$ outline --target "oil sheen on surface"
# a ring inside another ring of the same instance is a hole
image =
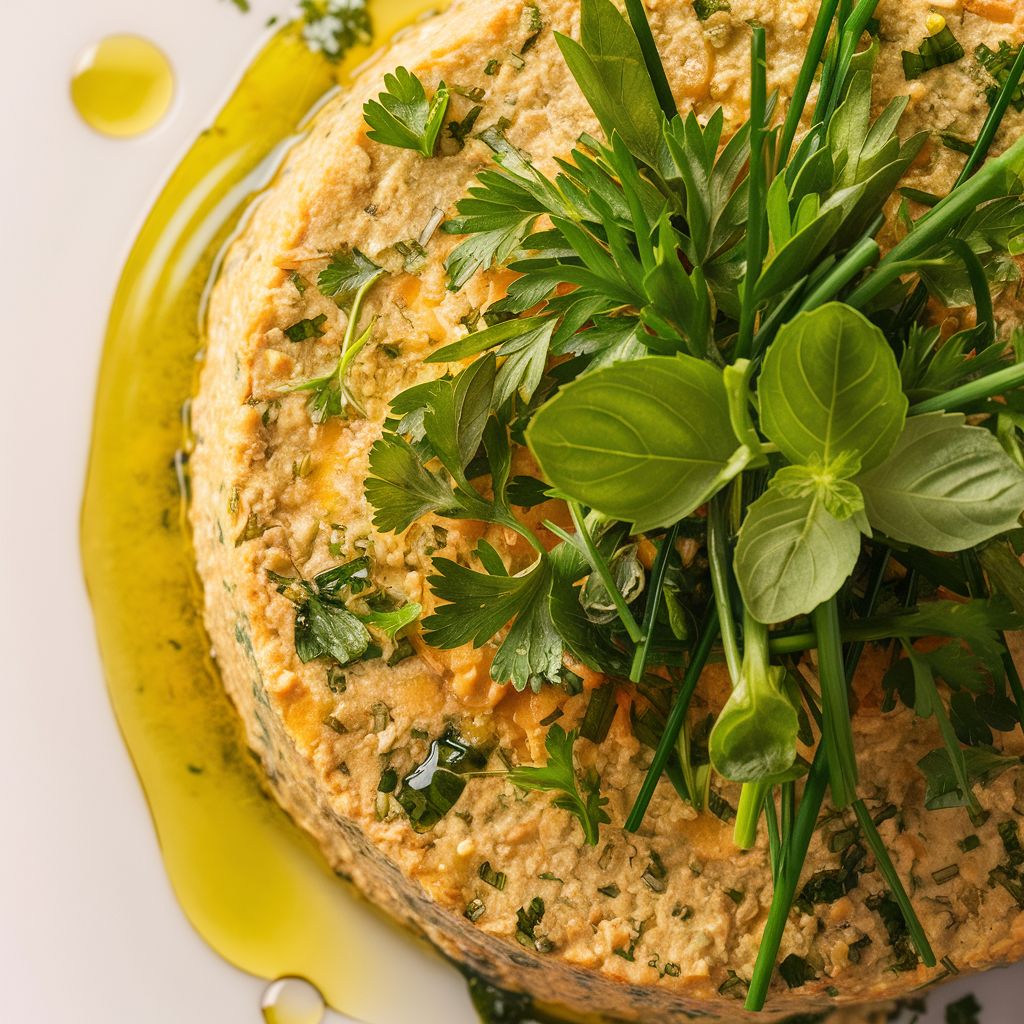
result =
[[[360,45],[338,66],[309,51],[292,25],[270,39],[211,128],[204,132],[172,175],[145,223],[125,266],[112,309],[100,377],[82,526],[83,556],[112,703],[149,801],[170,879],[184,911],[204,939],[233,965],[268,979],[297,976],[311,980],[332,1006],[371,1024],[409,1024],[432,999],[447,1006],[462,996],[449,968],[383,919],[332,873],[312,844],[262,792],[258,773],[209,659],[179,483],[187,481],[181,406],[194,387],[204,296],[219,255],[255,192],[265,186],[309,111],[371,51]],[[379,38],[386,38],[427,6],[424,0],[379,0],[372,11]],[[250,1011],[239,1007],[239,1021],[259,1019],[255,999]],[[280,1024],[300,1024],[279,1016]]]
[[[157,125],[167,113],[174,95],[174,73],[168,58],[153,42],[135,35],[119,34],[106,37],[83,53],[75,68],[71,83],[71,98],[82,119],[97,131],[112,137],[127,138],[142,134]]]

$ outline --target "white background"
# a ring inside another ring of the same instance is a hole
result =
[[[93,389],[109,302],[132,239],[166,175],[226,97],[263,33],[266,16],[287,12],[285,0],[254,0],[252,13],[242,16],[228,0],[56,0],[45,3],[3,1],[0,43],[0,280],[4,286],[0,330],[0,540],[6,553],[0,583],[0,807],[3,813],[0,841],[0,1021],[21,1024],[256,1024],[262,983],[227,966],[195,936],[174,901],[165,877],[145,804],[106,700],[80,571],[77,541],[78,514],[90,433]],[[81,124],[68,99],[70,72],[80,51],[106,34],[125,31],[147,35],[165,49],[177,71],[178,91],[169,117],[151,134],[132,141],[108,141]],[[982,1024],[1016,1024],[1023,1019],[1024,971],[1018,969],[940,990],[928,1021],[942,1021],[941,1005],[962,992],[975,990],[985,1005]],[[460,1024],[465,1014],[432,1004],[419,1019]],[[452,990],[452,1007],[465,1006],[465,996]]]

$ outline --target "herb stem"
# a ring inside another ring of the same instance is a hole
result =
[[[918,415],[934,412],[948,412],[964,407],[1014,388],[1024,385],[1024,362],[1019,362],[1009,367],[967,383],[944,393],[922,401],[910,407],[908,415]]]
[[[752,349],[756,311],[755,294],[764,256],[766,171],[765,158],[766,78],[766,36],[764,26],[754,24],[752,28],[751,53],[750,144],[750,158],[747,184],[749,217],[747,227],[746,264],[738,335],[736,345],[736,358],[748,358]]]
[[[837,604],[835,597],[815,608],[812,617],[817,641],[819,674],[823,709],[823,738],[828,739],[830,787],[833,801],[838,809],[846,808],[855,799],[858,776],[850,718],[846,674],[844,670]]]
[[[955,225],[979,206],[1001,192],[1000,186],[1008,174],[1016,174],[1024,156],[1024,136],[1001,155],[986,162],[975,175],[953,190],[931,210],[918,219],[905,238],[889,251],[872,274],[856,288],[846,300],[852,306],[862,309],[902,274],[912,267],[908,265],[934,244],[942,240]]]
[[[674,549],[679,527],[678,522],[670,528],[663,541],[653,565],[648,586],[648,594],[642,627],[643,638],[634,655],[629,678],[631,682],[638,682],[642,676],[649,655],[654,633],[657,614],[662,598],[662,589],[671,554]]]
[[[984,269],[979,258],[963,238],[954,238],[948,241],[950,247],[963,263],[971,286],[976,308],[976,325],[980,326],[984,325],[984,347],[990,346],[995,340],[996,329],[991,291]]]
[[[839,104],[852,59],[861,36],[873,16],[880,0],[861,0],[843,25],[837,41],[837,59],[824,106],[822,110],[821,124],[827,127]]]
[[[777,167],[780,171],[788,162],[793,143],[805,110],[807,98],[825,48],[838,5],[839,0],[824,0],[820,7],[808,46],[807,52],[802,63],[784,124],[779,146]]]
[[[852,804],[863,834],[875,857],[878,868],[902,912],[907,925],[909,934],[926,967],[935,967],[936,957],[907,893],[873,821],[862,799],[858,798]]]
[[[635,832],[639,829],[658,782],[667,764],[685,720],[690,702],[713,645],[719,633],[718,609],[712,601],[707,611],[698,642],[694,649],[679,692],[674,701],[653,759],[625,824],[625,830]]]
[[[881,249],[873,237],[865,237],[847,253],[804,300],[799,308],[801,312],[812,310],[831,300],[860,273],[876,262],[879,258]]]
[[[741,660],[730,596],[730,572],[726,522],[726,508],[724,496],[720,493],[709,502],[707,546],[714,601],[717,607],[719,625],[726,661],[733,686],[739,681],[741,670]]]
[[[747,1010],[758,1011],[763,1008],[777,959],[781,941],[825,793],[828,779],[827,736],[823,734],[813,761],[783,854],[786,859],[774,888],[768,919],[762,936],[745,1004]],[[889,558],[888,549],[881,549],[874,558],[861,612],[863,616],[871,615],[877,603]],[[845,680],[852,681],[863,649],[863,644],[852,644],[846,653]]]
[[[772,870],[773,884],[777,883],[782,866],[783,833],[780,832],[779,820],[773,794],[769,794],[764,802],[764,809],[767,827],[770,865]]]
[[[810,770],[785,854],[786,859],[774,888],[771,906],[762,937],[744,1006],[747,1010],[758,1011],[763,1008],[770,982],[774,973],[777,956],[804,863],[828,783],[827,738],[822,738]]]
[[[737,808],[734,830],[734,843],[740,850],[749,850],[756,844],[757,827],[770,786],[764,779],[742,784]]]
[[[641,642],[643,634],[617,586],[608,564],[594,542],[586,525],[580,504],[571,500],[568,505],[578,538],[582,543],[591,566],[596,572],[614,604],[619,617],[631,640],[636,644]]]

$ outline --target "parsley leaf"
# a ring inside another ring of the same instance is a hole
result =
[[[364,104],[364,118],[369,128],[368,137],[379,143],[413,150],[425,157],[432,157],[449,101],[449,91],[442,80],[429,104],[423,86],[418,77],[402,66],[391,73],[384,76],[385,92]]]
[[[299,613],[296,618],[296,648],[304,662],[326,654],[345,665],[361,657],[370,645],[370,635],[364,624],[353,614],[344,608],[311,596],[306,604],[301,626]],[[299,639],[300,628],[302,636],[301,645]]]
[[[413,601],[397,609],[358,614],[346,606],[346,598],[359,594],[371,586],[369,579],[370,559],[364,556],[334,567],[319,574],[311,581],[286,577],[269,571],[267,575],[277,590],[296,605],[294,640],[297,656],[305,663],[327,655],[343,666],[364,657],[380,657],[381,651],[373,642],[367,626],[372,626],[393,640],[400,631],[418,618],[422,607]]]
[[[334,299],[340,307],[352,300],[360,289],[376,279],[384,273],[383,269],[367,257],[356,247],[339,250],[333,254],[327,267],[318,274],[317,283],[318,290],[324,295]]]
[[[369,460],[369,475],[365,483],[366,499],[374,509],[373,523],[378,529],[391,532],[400,532],[408,528],[414,521],[431,512],[443,513],[456,509],[459,503],[451,487],[436,474],[425,467],[410,443],[398,435],[388,434],[376,442],[371,449]]]
[[[948,752],[945,748],[938,748],[925,755],[917,764],[926,780],[925,806],[930,810],[967,806],[969,802]],[[1020,757],[1002,755],[987,747],[969,747],[963,751],[966,780],[969,786],[989,784],[1011,767],[1020,767],[1024,762]]]
[[[553,802],[555,806],[567,811],[578,819],[588,845],[597,845],[600,825],[609,823],[610,819],[604,808],[608,800],[600,795],[600,780],[593,771],[580,779],[575,768],[573,751],[579,730],[567,732],[556,723],[549,728],[545,741],[548,760],[545,766],[517,766],[508,773],[509,780],[518,787],[535,791],[554,792],[559,794]]]
[[[469,643],[480,648],[511,621],[515,620],[499,647],[491,667],[492,677],[498,680],[510,679],[514,687],[520,691],[531,685],[537,690],[542,680],[557,681],[562,669],[563,644],[552,621],[548,603],[552,578],[550,562],[546,556],[541,556],[526,573],[514,576],[476,572],[446,558],[434,559],[435,574],[428,579],[434,594],[443,602],[423,623],[426,642],[441,649],[453,649]]]

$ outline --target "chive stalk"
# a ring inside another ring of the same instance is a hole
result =
[[[629,678],[631,682],[638,682],[642,676],[649,656],[655,628],[657,613],[661,605],[663,584],[671,554],[674,549],[679,527],[678,522],[670,528],[663,541],[652,568],[642,628],[643,637],[634,655]]]
[[[719,632],[718,609],[713,601],[707,611],[698,642],[693,652],[680,689],[675,699],[653,759],[625,824],[625,830],[635,832],[639,829],[658,782],[666,766],[686,717],[690,702],[710,652]]]
[[[784,124],[779,144],[777,168],[781,170],[788,162],[793,143],[805,109],[808,95],[823,54],[831,27],[834,20],[839,0],[824,0],[820,7],[804,59],[802,63]]]
[[[613,578],[609,565],[597,548],[586,525],[580,504],[576,502],[568,502],[569,509],[579,540],[582,544],[590,564],[599,577],[614,605],[621,621],[633,643],[641,643],[642,632]]]
[[[956,410],[1024,385],[1024,362],[1019,362],[1009,367],[967,383],[944,393],[919,402],[909,408],[910,415]]]
[[[766,171],[765,158],[766,78],[766,34],[763,26],[755,24],[752,28],[751,53],[750,144],[750,159],[747,184],[749,217],[747,226],[746,267],[736,351],[737,358],[749,357],[752,348],[756,311],[755,294],[764,256]]]
[[[730,597],[730,558],[728,548],[725,497],[720,493],[710,500],[707,530],[708,536],[707,545],[712,586],[726,661],[730,676],[734,683],[740,678],[741,661]]]
[[[997,196],[1008,175],[1017,175],[1024,166],[1024,136],[1001,155],[986,162],[975,175],[954,189],[932,209],[915,222],[912,230],[881,261],[874,272],[862,282],[846,300],[852,306],[862,308],[868,304],[903,274],[914,268],[914,260],[933,245],[943,240],[961,220],[976,210],[979,205]]]
[[[858,777],[850,718],[846,675],[843,664],[840,630],[836,598],[832,598],[816,608],[812,615],[817,643],[819,675],[823,702],[823,736],[828,739],[830,787],[835,805],[840,809],[847,807],[855,800]]]
[[[644,62],[663,113],[669,121],[678,116],[678,111],[648,19],[641,0],[625,0],[625,7],[628,18],[639,43]]]
[[[912,905],[905,888],[893,864],[886,847],[879,834],[876,826],[862,799],[857,798],[852,805],[862,832],[875,857],[878,868],[895,900],[899,906],[907,925],[909,935],[922,960],[927,967],[934,967],[937,961],[928,939]]]

